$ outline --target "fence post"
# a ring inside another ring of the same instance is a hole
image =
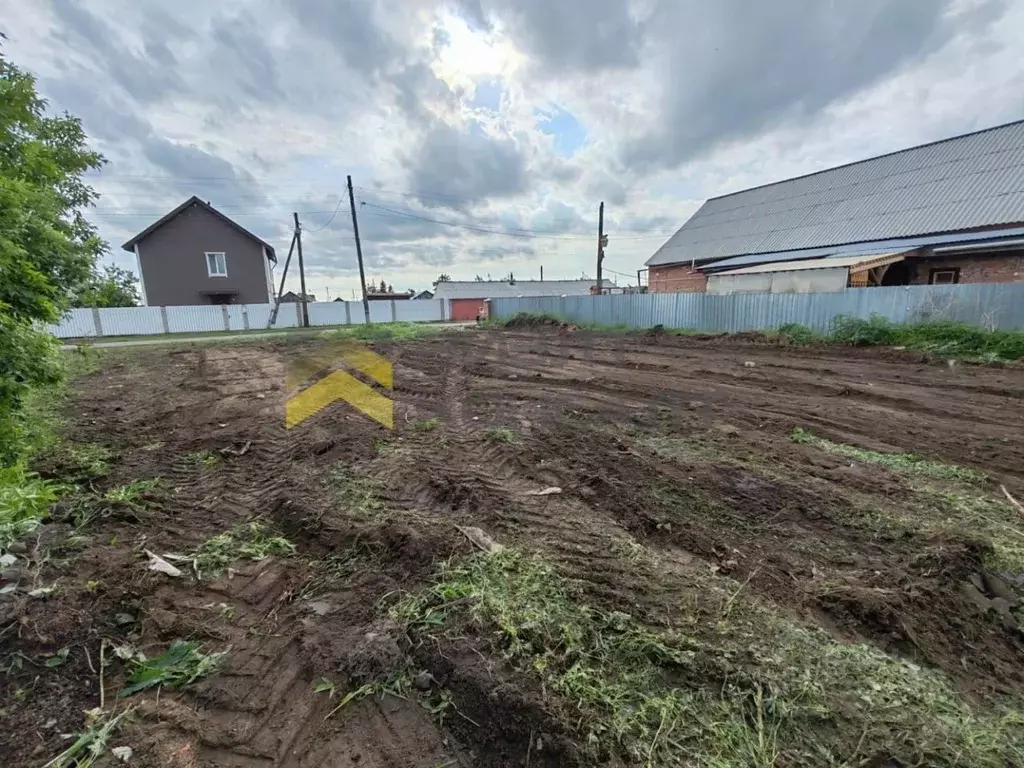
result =
[[[226,332],[230,331],[230,323],[228,307],[225,303],[221,305],[222,314],[223,330]]]
[[[96,336],[104,336],[99,308],[93,306],[92,311],[92,317]]]
[[[391,308],[391,323],[397,322],[397,318],[396,303],[394,299],[390,300]]]
[[[297,327],[302,327],[303,325],[302,306],[301,302],[294,302],[296,318]]]
[[[250,329],[249,317],[248,312],[248,305],[243,303],[242,307],[243,321],[243,327],[245,331]]]
[[[160,306],[161,315],[161,319],[163,331],[164,334],[169,334],[170,332],[168,314],[166,306]]]
[[[351,324],[351,310],[350,303],[347,301],[343,302],[345,309],[345,324],[347,325]]]

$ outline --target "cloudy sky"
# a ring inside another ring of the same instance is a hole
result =
[[[102,197],[91,216],[112,246],[108,260],[134,269],[134,257],[120,250],[121,242],[194,193],[286,252],[293,210],[301,215],[310,288],[320,297],[350,297],[359,283],[344,176],[354,176],[368,277],[400,289],[428,287],[441,271],[460,279],[491,275],[562,278],[593,276],[598,202],[606,201],[607,266],[623,284],[705,198],[1024,117],[1024,58],[1018,52],[1024,29],[1024,2],[1014,0],[362,0],[0,0],[0,31],[7,33],[6,56],[34,74],[51,107],[77,114],[108,164],[91,179]]]

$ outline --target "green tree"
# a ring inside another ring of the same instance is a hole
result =
[[[101,273],[94,273],[84,288],[73,300],[73,307],[129,307],[138,306],[140,299],[137,276],[129,270],[122,269],[114,265],[107,265]]]
[[[443,282],[449,282],[453,279],[447,273],[443,273],[433,282],[433,286],[436,287],[438,283]]]
[[[56,322],[90,278],[96,260],[106,247],[81,212],[98,197],[82,179],[83,172],[100,167],[103,157],[88,148],[80,120],[69,115],[47,116],[46,102],[37,95],[33,77],[10,63],[0,51],[0,468],[16,462],[19,456],[17,448],[22,430],[20,407],[30,388],[54,382],[59,376],[60,368],[54,339],[36,328],[36,323]]]

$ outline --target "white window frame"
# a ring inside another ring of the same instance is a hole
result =
[[[226,254],[223,252],[206,252],[205,255],[207,268],[209,277],[228,277],[226,261]],[[219,266],[223,267],[223,271],[214,271],[211,267],[211,256],[215,257],[212,266],[215,268]]]

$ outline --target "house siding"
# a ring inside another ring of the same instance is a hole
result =
[[[959,256],[954,258],[945,258],[938,256],[916,259],[911,263],[910,285],[929,285],[931,269],[960,268],[959,282],[963,284],[970,283],[1024,283],[1024,250],[988,255]]]
[[[265,303],[270,294],[263,245],[198,205],[192,205],[145,237],[137,243],[140,267],[146,287],[148,306],[176,306],[210,304],[212,293],[230,294],[230,304]],[[209,277],[207,268],[205,252],[225,252],[227,277]]]
[[[650,266],[648,274],[649,291],[653,293],[694,292],[706,292],[708,276],[688,265],[678,265]]]

